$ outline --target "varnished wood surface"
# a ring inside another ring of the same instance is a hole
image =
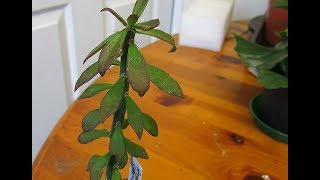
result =
[[[185,95],[185,99],[181,99],[165,94],[152,84],[145,96],[141,98],[130,88],[130,93],[143,112],[148,113],[157,120],[159,129],[159,136],[155,138],[144,131],[140,142],[130,127],[125,130],[125,135],[147,149],[150,160],[138,159],[143,167],[143,180],[150,180],[186,180],[261,179],[261,175],[268,175],[272,179],[288,179],[288,148],[287,144],[276,141],[264,134],[256,127],[250,114],[248,106],[250,99],[261,91],[261,87],[254,78],[240,62],[233,49],[235,44],[230,35],[224,44],[222,52],[218,53],[199,49],[178,46],[178,50],[174,53],[167,53],[171,46],[159,41],[146,47],[142,51],[148,63],[156,66],[166,71],[179,82]],[[60,179],[67,180],[89,180],[89,173],[85,170],[89,158],[94,154],[105,154],[108,148],[109,138],[102,138],[91,143],[84,145],[77,142],[77,138],[81,131],[81,119],[90,111],[99,107],[99,103],[103,96],[103,92],[93,98],[76,101],[65,113],[50,135],[42,148],[33,165],[32,176],[34,180]],[[118,76],[119,68],[114,66],[104,77],[97,81],[114,82]],[[231,27],[232,32],[240,33],[246,29],[245,24],[234,22]],[[110,128],[112,119],[108,118],[100,127]],[[127,179],[128,166],[121,171],[123,179]]]

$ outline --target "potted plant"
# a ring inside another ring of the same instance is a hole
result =
[[[286,6],[287,8],[286,4],[289,2],[286,0],[269,0],[269,4],[267,12],[265,16],[265,31],[264,35],[265,37],[265,41],[269,44],[273,46],[279,42],[280,40],[279,36],[276,36],[278,35],[273,32],[280,32],[284,30],[285,30],[285,26],[288,22],[288,12]],[[283,8],[278,8],[281,7]]]
[[[254,43],[235,34],[236,45],[235,50],[242,59],[244,64],[250,67],[256,68],[257,72],[257,79],[264,89],[262,93],[256,97],[253,98],[250,105],[251,111],[259,128],[272,137],[283,142],[287,142],[288,135],[288,28],[279,33],[280,41],[273,47],[267,47]],[[280,7],[286,9],[288,8],[288,0],[280,0],[275,2],[274,7]]]
[[[158,136],[158,129],[156,121],[150,116],[142,111],[130,96],[129,91],[129,84],[142,98],[148,90],[150,81],[156,85],[161,90],[171,95],[183,97],[183,93],[178,83],[164,71],[147,63],[134,40],[136,33],[156,37],[172,45],[171,53],[177,50],[172,36],[160,30],[155,29],[160,23],[159,19],[155,19],[145,22],[137,22],[149,0],[137,0],[135,4],[131,15],[125,20],[113,10],[109,8],[105,8],[101,10],[110,12],[125,26],[123,30],[116,32],[107,38],[89,53],[84,62],[95,54],[101,50],[98,60],[86,69],[81,75],[77,81],[75,86],[75,90],[98,74],[104,76],[111,65],[120,66],[119,78],[114,84],[100,83],[89,86],[78,99],[89,98],[101,92],[108,90],[100,103],[100,107],[89,112],[82,120],[82,126],[83,132],[79,135],[78,140],[81,144],[86,144],[96,139],[104,137],[110,138],[109,148],[109,152],[103,155],[93,155],[88,163],[87,170],[90,171],[90,180],[97,180],[101,178],[104,169],[106,168],[106,176],[108,180],[121,180],[121,176],[119,170],[124,168],[128,161],[128,154],[137,158],[149,159],[148,155],[144,148],[124,136],[123,131],[130,125],[140,140],[144,129],[152,136]],[[113,123],[109,130],[96,128],[108,118],[113,115]],[[121,56],[121,61],[116,59]]]

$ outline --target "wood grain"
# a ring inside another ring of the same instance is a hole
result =
[[[260,93],[261,87],[255,79],[240,62],[238,56],[233,50],[235,43],[233,38],[229,36],[224,44],[222,51],[218,53],[194,48],[178,46],[178,50],[174,53],[167,53],[170,45],[159,41],[146,47],[142,51],[147,63],[159,67],[172,75],[180,83],[185,95],[185,100],[165,94],[152,84],[144,97],[140,98],[137,93],[130,89],[130,93],[143,112],[147,113],[157,120],[159,129],[159,137],[155,138],[144,131],[140,142],[130,127],[126,129],[125,136],[144,147],[148,153],[150,160],[138,159],[143,167],[143,179],[147,180],[180,179],[194,180],[217,179],[261,179],[261,175],[269,175],[271,179],[288,179],[288,148],[287,144],[276,141],[261,132],[255,125],[248,108],[249,101],[254,96]],[[92,98],[75,101],[65,113],[50,135],[33,164],[32,175],[34,180],[54,179],[83,180],[89,179],[89,173],[85,170],[89,158],[94,154],[104,154],[108,149],[109,139],[103,138],[86,145],[79,144],[76,139],[81,132],[81,120],[89,111],[99,107],[99,103],[103,96],[103,92]],[[113,83],[117,78],[119,71],[119,67],[114,67],[102,78],[96,81]],[[239,33],[246,31],[246,23],[240,22],[233,22],[230,30]],[[112,119],[108,118],[100,127],[110,128]],[[124,180],[128,175],[128,165],[121,172]]]

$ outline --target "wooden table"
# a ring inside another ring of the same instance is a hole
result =
[[[180,84],[185,94],[185,99],[180,99],[163,93],[152,84],[146,95],[141,99],[131,88],[130,93],[141,109],[157,120],[159,129],[159,136],[155,138],[144,132],[140,143],[131,128],[127,128],[125,132],[126,136],[145,147],[149,156],[149,160],[140,159],[139,161],[143,167],[143,180],[170,180],[183,179],[187,180],[244,179],[261,179],[261,175],[268,175],[272,179],[288,179],[288,148],[287,144],[276,141],[261,132],[256,126],[250,114],[248,106],[250,99],[261,91],[261,87],[254,78],[240,62],[233,49],[235,44],[230,35],[225,42],[221,53],[186,47],[179,47],[175,53],[167,53],[171,46],[159,41],[146,47],[142,51],[148,63],[156,66],[171,74]],[[89,180],[89,173],[85,170],[89,158],[94,154],[104,154],[108,148],[109,139],[102,138],[91,143],[84,145],[77,142],[77,138],[81,131],[81,119],[91,110],[99,107],[99,103],[103,96],[102,92],[93,98],[76,101],[65,113],[54,129],[42,148],[33,165],[32,174],[34,180],[60,179],[71,180]],[[102,78],[98,79],[98,82],[106,81],[111,83],[115,81],[118,75],[119,67],[114,67]],[[231,25],[231,30],[237,33],[245,31],[246,27],[243,23],[235,22]],[[101,127],[111,128],[111,117]],[[124,179],[128,176],[128,166],[121,172]]]

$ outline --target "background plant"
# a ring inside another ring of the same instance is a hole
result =
[[[241,37],[242,36],[235,35],[236,45],[235,50],[239,55],[242,59],[245,64],[250,67],[255,67],[257,70],[257,78],[260,83],[264,88],[268,89],[287,88],[288,86],[288,27],[284,31],[280,32],[276,32],[280,37],[280,42],[276,44],[274,48],[265,47],[247,40]],[[273,3],[273,7],[288,9],[288,0],[279,0]]]
[[[89,98],[103,91],[108,90],[101,101],[99,109],[95,109],[89,112],[82,120],[82,126],[83,132],[79,135],[78,140],[81,144],[86,144],[96,139],[104,137],[110,138],[109,148],[109,152],[103,155],[93,155],[90,159],[87,166],[87,171],[90,171],[90,180],[97,180],[101,178],[104,168],[107,169],[106,173],[107,179],[117,180],[122,178],[118,170],[125,167],[128,161],[128,154],[137,158],[149,159],[148,155],[144,148],[123,136],[123,130],[130,125],[140,140],[144,129],[152,136],[158,136],[158,129],[156,121],[150,116],[142,111],[129,95],[129,85],[142,97],[148,91],[150,82],[154,83],[158,88],[167,93],[174,96],[183,97],[183,93],[178,83],[164,71],[147,63],[134,40],[136,33],[143,34],[156,37],[172,45],[171,53],[177,50],[172,36],[160,30],[155,29],[160,23],[159,19],[155,19],[145,22],[137,22],[149,0],[136,0],[132,14],[125,20],[113,10],[109,8],[105,8],[100,11],[110,11],[125,27],[122,31],[116,32],[107,38],[89,53],[85,59],[84,63],[95,54],[101,50],[98,60],[86,69],[80,76],[75,85],[75,91],[81,86],[99,73],[103,77],[111,65],[120,66],[120,74],[118,79],[114,84],[100,83],[90,85],[83,93],[79,99]],[[99,124],[103,122],[113,114],[113,122],[110,130],[104,129],[95,129]],[[116,59],[121,56],[121,61]]]

